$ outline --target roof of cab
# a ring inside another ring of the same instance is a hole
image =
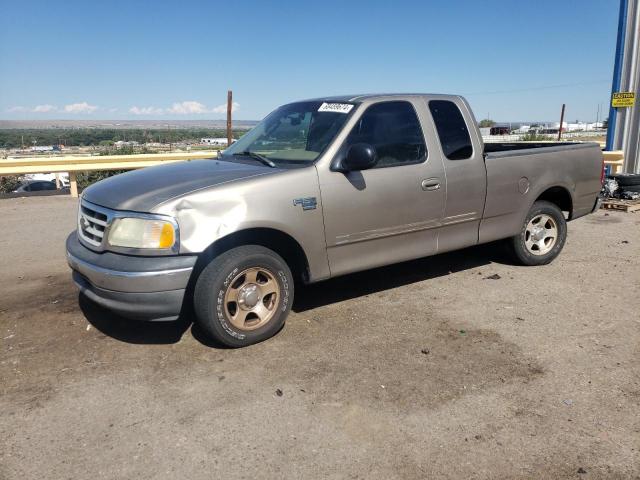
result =
[[[369,94],[363,94],[341,95],[322,97],[318,97],[305,100],[303,101],[317,101],[340,102],[357,102],[367,100],[374,100],[379,98],[398,97],[434,96],[443,97],[456,97],[459,95],[424,93],[371,93]]]

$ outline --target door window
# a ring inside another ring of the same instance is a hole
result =
[[[360,118],[349,135],[346,142],[347,147],[357,143],[364,143],[372,145],[376,150],[378,162],[374,168],[381,168],[420,163],[426,159],[427,153],[426,145],[420,123],[413,107],[408,101],[392,101],[375,104],[369,107]]]
[[[458,107],[452,101],[438,100],[433,100],[429,102],[429,106],[443,150],[444,155],[450,160],[461,160],[470,158],[473,154],[473,149],[468,129],[465,121]]]

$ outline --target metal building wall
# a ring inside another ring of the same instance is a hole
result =
[[[621,75],[619,91],[636,92],[636,106],[629,108],[621,108],[617,109],[612,149],[624,151],[625,161],[624,171],[632,173],[640,173],[640,0],[626,0],[627,6],[626,27],[625,31],[624,50],[621,68]]]

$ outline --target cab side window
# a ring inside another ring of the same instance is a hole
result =
[[[381,168],[420,163],[426,159],[427,151],[424,137],[419,120],[411,103],[404,101],[392,101],[375,104],[369,107],[360,118],[347,138],[347,147],[357,143],[364,143],[372,145],[376,149],[378,162],[374,168]]]
[[[457,106],[451,101],[439,100],[433,100],[429,102],[429,108],[432,115],[444,154],[450,160],[462,160],[470,158],[473,154],[473,149],[468,129],[461,112]]]

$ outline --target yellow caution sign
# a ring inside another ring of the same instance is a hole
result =
[[[616,92],[618,93],[613,93],[612,97],[612,101],[611,103],[612,107],[618,108],[633,107],[635,103],[635,92]]]

